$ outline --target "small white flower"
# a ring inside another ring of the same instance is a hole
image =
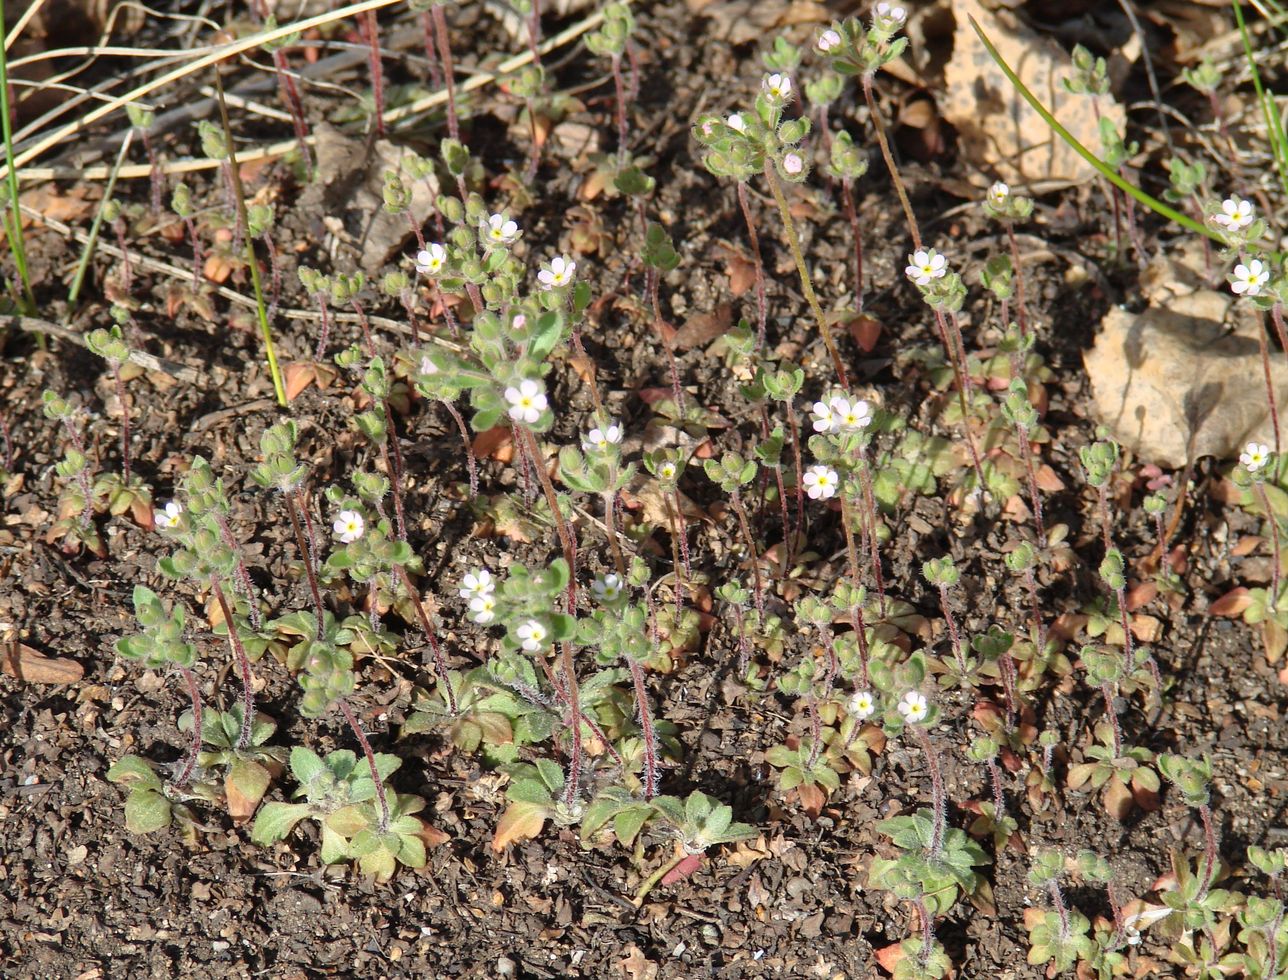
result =
[[[802,157],[798,154],[794,152],[789,152],[783,157],[782,166],[785,173],[791,175],[799,175],[804,170],[804,162]]]
[[[852,402],[845,398],[839,396],[832,399],[829,406],[832,413],[834,429],[843,430],[851,430],[865,428],[871,424],[872,420],[871,408],[866,400],[858,399]]]
[[[505,389],[504,395],[510,406],[508,412],[512,420],[529,424],[535,424],[546,409],[548,404],[544,389],[540,382],[532,379],[525,379],[516,387],[509,387]]]
[[[873,715],[875,711],[875,700],[873,694],[868,691],[861,691],[856,693],[849,699],[848,708],[850,714],[860,721],[865,720]]]
[[[591,585],[592,592],[596,599],[605,603],[610,603],[614,601],[622,594],[622,579],[616,574],[611,573],[595,579]]]
[[[519,237],[519,230],[516,222],[508,219],[504,214],[497,213],[489,216],[481,225],[482,236],[491,244],[504,246],[513,243]]]
[[[430,356],[426,355],[421,358],[420,365],[420,373],[424,375],[434,375],[440,372],[438,367]]]
[[[1269,280],[1269,271],[1261,260],[1253,259],[1246,264],[1240,263],[1236,265],[1229,279],[1232,291],[1237,295],[1245,295],[1251,297],[1259,295],[1262,288]]]
[[[740,133],[746,133],[746,125],[741,113],[733,113],[728,117],[727,122],[728,127]]]
[[[1009,199],[1010,195],[1010,187],[1004,182],[999,181],[992,184],[988,192],[988,200],[994,207],[1001,208],[1005,206]]]
[[[515,315],[510,322],[510,329],[516,333],[520,333],[526,329],[527,322],[527,318],[525,314],[520,313]]]
[[[888,2],[879,2],[875,8],[875,18],[890,26],[900,26],[906,21],[907,15],[905,8],[893,5]]]
[[[908,723],[913,724],[918,723],[925,719],[928,713],[928,705],[926,697],[919,692],[914,690],[904,694],[897,707],[899,712]]]
[[[790,77],[785,74],[774,73],[765,76],[762,83],[762,90],[767,97],[776,101],[787,101],[790,97],[792,89],[792,82]]]
[[[1239,457],[1239,461],[1250,473],[1254,473],[1263,468],[1269,462],[1270,452],[1268,445],[1249,442]]]
[[[909,264],[905,270],[906,276],[919,286],[927,286],[934,279],[943,278],[947,272],[947,265],[945,257],[932,249],[927,250],[921,249],[909,256]]]
[[[347,544],[355,541],[362,537],[365,529],[365,522],[360,512],[349,510],[343,510],[339,514],[333,525],[334,532],[343,543]]]
[[[576,263],[567,256],[561,255],[551,260],[548,266],[543,266],[538,274],[538,279],[544,289],[560,288],[568,285],[572,282],[576,267]]]
[[[153,512],[154,525],[161,528],[172,529],[178,526],[183,510],[182,506],[176,501],[172,500],[165,504],[162,510]]]
[[[837,423],[831,404],[822,401],[814,402],[812,409],[813,428],[815,432],[824,433],[835,431]]]
[[[496,597],[490,593],[475,596],[469,600],[469,617],[473,622],[483,625],[490,623],[495,617]]]
[[[823,32],[819,37],[816,43],[817,48],[821,52],[826,53],[841,44],[842,40],[838,32],[829,28]]]
[[[808,468],[801,477],[808,496],[812,499],[828,499],[835,495],[839,481],[838,473],[824,464],[818,464]]]
[[[542,649],[548,632],[541,623],[535,620],[529,620],[518,627],[516,631],[523,649],[528,652],[535,652]]]
[[[622,440],[622,432],[620,426],[613,424],[603,427],[593,427],[586,435],[582,442],[583,448],[588,451],[597,451],[602,452],[607,451],[610,445],[619,445]]]
[[[1221,212],[1213,216],[1213,221],[1231,231],[1238,231],[1252,224],[1255,217],[1251,202],[1241,199],[1236,194],[1223,201],[1221,207]]]
[[[436,276],[441,274],[446,265],[448,256],[446,250],[443,245],[436,243],[431,243],[423,250],[418,251],[415,260],[417,271],[423,275]]]
[[[676,479],[678,470],[675,463],[669,461],[663,463],[658,469],[658,474],[659,478],[665,481],[672,481]]]
[[[477,569],[467,573],[463,578],[461,587],[458,592],[460,597],[469,600],[480,596],[493,594],[497,585],[490,572],[485,569]]]

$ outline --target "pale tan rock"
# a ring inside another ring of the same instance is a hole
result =
[[[1177,470],[1190,459],[1208,455],[1223,459],[1235,458],[1250,439],[1274,446],[1255,316],[1247,303],[1201,283],[1201,251],[1196,266],[1193,255],[1180,259],[1156,258],[1141,280],[1151,306],[1139,315],[1114,307],[1103,319],[1094,347],[1083,355],[1091,384],[1094,416],[1118,442],[1143,461]],[[1288,407],[1288,359],[1267,337],[1277,400],[1282,414]]]
[[[983,172],[977,176],[981,186],[997,178],[1018,185],[1081,182],[1096,172],[1072,149],[1049,129],[1045,121],[1031,108],[997,66],[969,23],[972,15],[1006,62],[1060,123],[1091,152],[1100,153],[1098,125],[1090,97],[1068,93],[1061,83],[1072,71],[1070,56],[1052,39],[1029,30],[1007,12],[995,14],[975,0],[955,0],[950,7],[955,21],[952,56],[943,69],[946,89],[938,104],[945,118],[959,131],[961,147],[970,161]],[[1106,97],[1099,100],[1100,112],[1122,129],[1124,116],[1122,107]]]

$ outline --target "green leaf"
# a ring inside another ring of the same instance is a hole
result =
[[[127,828],[131,833],[146,834],[169,826],[172,818],[170,801],[159,792],[146,789],[136,789],[128,795],[125,806],[125,819]]]
[[[263,845],[284,839],[293,829],[298,822],[310,815],[312,808],[307,804],[292,804],[273,802],[264,805],[257,814],[250,837],[254,843]]]
[[[107,779],[111,782],[120,784],[134,790],[149,790],[160,792],[164,786],[150,763],[136,755],[127,755],[118,760],[107,772]]]
[[[290,768],[297,782],[303,785],[309,784],[320,774],[327,769],[326,763],[314,752],[306,747],[297,747],[292,748],[290,755]]]

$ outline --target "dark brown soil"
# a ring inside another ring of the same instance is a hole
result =
[[[115,658],[112,642],[132,630],[131,589],[140,581],[164,589],[155,567],[166,543],[126,518],[97,519],[109,557],[64,550],[46,535],[57,507],[62,432],[39,411],[44,388],[75,396],[95,415],[88,433],[100,471],[119,468],[119,407],[102,363],[73,342],[0,327],[2,414],[11,444],[0,549],[0,639],[81,664],[82,681],[48,686],[0,676],[0,973],[15,977],[809,977],[876,977],[875,951],[904,939],[914,925],[907,906],[867,884],[869,862],[890,847],[874,823],[929,802],[930,778],[914,743],[891,739],[871,776],[847,781],[815,820],[777,790],[764,750],[809,728],[804,710],[782,695],[754,698],[733,682],[734,631],[720,621],[675,673],[649,675],[656,714],[678,725],[684,760],[666,771],[662,790],[680,796],[701,788],[763,832],[751,850],[714,849],[696,874],[654,890],[637,910],[630,899],[671,848],[652,838],[639,867],[622,847],[582,849],[573,833],[549,830],[498,855],[488,846],[504,803],[503,778],[433,735],[395,741],[415,686],[433,683],[428,652],[409,646],[387,663],[365,662],[355,702],[377,749],[403,755],[397,789],[426,797],[428,821],[448,836],[423,869],[375,886],[345,865],[322,867],[307,831],[263,849],[216,807],[204,807],[195,845],[174,832],[129,836],[108,767],[131,751],[164,765],[181,757],[182,685]],[[1186,555],[1182,601],[1145,607],[1162,625],[1153,652],[1173,686],[1159,712],[1132,698],[1122,724],[1133,745],[1212,756],[1222,857],[1240,869],[1246,845],[1282,846],[1288,766],[1284,687],[1251,628],[1207,613],[1210,602],[1238,584],[1265,584],[1267,560],[1233,557],[1229,548],[1257,522],[1212,495],[1222,473],[1210,460],[1199,464],[1176,539]],[[308,607],[307,587],[287,570],[295,551],[277,499],[247,487],[262,430],[278,419],[251,312],[216,295],[212,320],[165,305],[174,277],[135,269],[139,347],[196,372],[192,384],[152,372],[131,382],[136,468],[164,502],[192,454],[206,455],[235,492],[233,522],[258,585],[279,614]],[[640,97],[632,113],[635,151],[656,158],[650,216],[668,226],[684,261],[662,284],[664,314],[677,324],[732,302],[733,317],[755,318],[754,292],[730,293],[729,253],[748,254],[733,188],[704,172],[688,129],[694,116],[745,102],[760,71],[760,48],[720,34],[755,6],[667,4],[639,13]],[[1027,884],[1028,849],[1094,847],[1112,861],[1122,896],[1144,898],[1168,866],[1168,849],[1201,847],[1193,810],[1165,790],[1159,809],[1115,821],[1095,796],[1064,790],[1066,765],[1080,760],[1104,706],[1076,673],[1047,680],[1032,699],[1036,728],[1059,731],[1058,789],[1045,812],[1030,807],[1023,780],[1042,752],[1029,745],[1004,787],[1025,847],[996,854],[986,871],[995,907],[982,913],[963,900],[936,926],[960,977],[1039,977],[1025,962],[1024,908],[1047,900]],[[619,198],[582,196],[589,169],[576,135],[583,126],[612,152],[612,87],[601,60],[572,47],[548,59],[549,85],[583,101],[546,145],[532,203],[520,215],[529,257],[571,249],[599,304],[584,338],[609,408],[636,434],[652,416],[639,391],[669,385],[667,364],[640,299],[639,220]],[[1021,248],[1049,256],[1030,270],[1029,301],[1051,376],[1043,458],[1068,489],[1047,495],[1047,522],[1071,527],[1072,568],[1040,580],[1047,615],[1075,614],[1098,595],[1099,525],[1077,454],[1094,436],[1080,354],[1109,304],[1136,298],[1136,265],[1112,260],[1113,225],[1098,189],[1072,188],[1042,196]],[[398,422],[409,475],[410,538],[427,571],[421,588],[443,601],[443,644],[455,666],[468,666],[482,631],[458,626],[454,583],[474,564],[554,559],[558,541],[476,537],[458,434],[443,410],[416,400]],[[859,202],[866,239],[867,313],[884,326],[870,353],[845,337],[842,350],[856,381],[911,427],[956,438],[912,352],[936,344],[926,310],[902,278],[907,231],[875,146]],[[937,597],[922,580],[921,561],[951,551],[964,574],[956,612],[969,636],[996,622],[1022,630],[1028,602],[1001,561],[1026,528],[993,512],[969,520],[947,498],[953,477],[936,497],[910,497],[883,549],[890,589],[934,623],[936,652],[946,649]],[[968,172],[952,145],[930,153],[915,130],[895,127],[923,232],[972,264],[1003,246],[994,229],[949,193]],[[806,394],[821,392],[832,377],[768,197],[752,192],[769,276],[770,345],[807,369]],[[353,258],[342,244],[333,263],[318,214],[300,208],[301,189],[283,164],[248,172],[249,190],[276,194],[284,309],[311,311],[294,275],[299,264],[348,270]],[[43,317],[79,333],[109,323],[107,290],[120,265],[100,251],[78,308],[60,302],[80,245],[33,222],[29,244]],[[340,480],[368,451],[350,425],[354,392],[342,383],[309,388],[291,403],[316,488]],[[822,178],[792,192],[825,305],[842,306],[849,288],[849,226]],[[677,352],[685,390],[730,425],[711,434],[716,450],[748,449],[760,423],[720,358],[701,345]],[[529,144],[513,98],[482,88],[466,138],[486,169],[478,189],[499,206],[508,192],[495,178],[523,163]],[[969,825],[966,802],[991,799],[986,770],[966,760],[974,701],[950,692],[933,739],[944,757],[953,825]],[[354,748],[338,715],[316,724],[298,716],[295,680],[267,659],[256,668],[261,709],[279,719],[278,744]],[[741,549],[731,515],[694,526],[691,561],[714,587],[736,573]],[[1155,543],[1134,461],[1126,460],[1115,539],[1136,570]],[[846,568],[838,517],[814,508],[806,580],[828,590]],[[472,7],[448,10],[462,61],[523,46]],[[425,82],[417,27],[403,13],[384,24],[391,83]],[[588,388],[564,365],[550,399],[560,410],[551,445],[573,443],[591,411]],[[238,695],[222,642],[200,633],[205,695],[226,708]],[[318,334],[315,319],[278,317],[274,331],[283,362],[307,361]],[[138,223],[130,248],[187,270],[190,246]],[[996,311],[972,287],[966,343],[973,350],[996,342]],[[237,130],[255,145],[289,138],[289,124],[248,117]],[[1147,935],[1137,959],[1149,976],[1181,975]],[[1065,286],[1070,254],[1103,268],[1102,285]],[[596,524],[582,526],[586,570],[609,567]],[[832,116],[855,133],[870,133],[851,88]],[[158,140],[166,160],[194,152],[187,124]],[[484,493],[515,484],[509,464],[482,461]],[[313,124],[338,110],[334,92],[311,90],[306,105]],[[720,498],[695,467],[682,488],[703,508]],[[1102,892],[1073,887],[1070,899],[1090,916],[1109,912]],[[221,206],[221,189],[200,173],[187,177],[199,201]],[[62,182],[51,193],[99,199],[102,182]],[[402,137],[428,150],[442,134],[437,119]],[[790,668],[810,646],[791,628],[782,665]],[[146,205],[147,180],[124,182],[122,199]],[[1067,47],[1083,36],[1031,11]],[[574,224],[601,237],[597,254],[570,237]],[[757,525],[766,546],[782,540],[774,515]],[[789,12],[754,11],[770,37]],[[1130,98],[1145,92],[1138,65],[1122,84]],[[1150,166],[1167,153],[1147,128],[1133,134],[1155,150]],[[338,79],[358,90],[368,83],[361,64]],[[403,322],[402,308],[373,299],[373,312]],[[770,603],[784,612],[801,589],[788,585]],[[670,544],[660,532],[655,567],[667,571]],[[1184,111],[1201,115],[1206,104],[1175,92]],[[819,25],[811,21],[788,32],[807,44]],[[1171,231],[1147,221],[1149,249]],[[910,92],[890,78],[880,88],[893,100]],[[357,339],[354,324],[342,323],[336,345]],[[251,286],[235,276],[224,285],[248,296]],[[547,17],[549,35],[573,20]],[[388,350],[404,338],[378,329]]]

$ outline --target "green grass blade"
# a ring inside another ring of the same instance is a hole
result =
[[[1046,108],[1033,94],[1006,62],[973,17],[969,17],[971,26],[995,62],[1025,100],[1043,119],[1053,131],[1106,179],[1141,204],[1158,214],[1190,230],[1227,245],[1225,238],[1214,230],[1158,200],[1127,180],[1079,142]]]
[[[105,210],[112,197],[120,169],[132,140],[133,128],[126,134],[111,172],[101,201],[94,218],[78,264],[75,275],[68,294],[68,306],[74,308],[99,236]]]
[[[1282,119],[1275,105],[1274,95],[1264,88],[1256,63],[1249,33],[1244,18],[1241,0],[1232,0],[1232,7],[1240,34],[1245,55],[1258,101],[1265,117],[1268,134],[1281,185],[1288,193],[1288,141],[1285,137]]]
[[[8,238],[22,288],[19,304],[26,316],[36,313],[36,304],[32,290],[22,230],[18,180],[15,172],[10,112],[7,52],[3,43],[7,33],[2,2],[0,4],[0,127],[3,133],[7,174],[7,188],[10,208],[4,220],[5,232]]]

